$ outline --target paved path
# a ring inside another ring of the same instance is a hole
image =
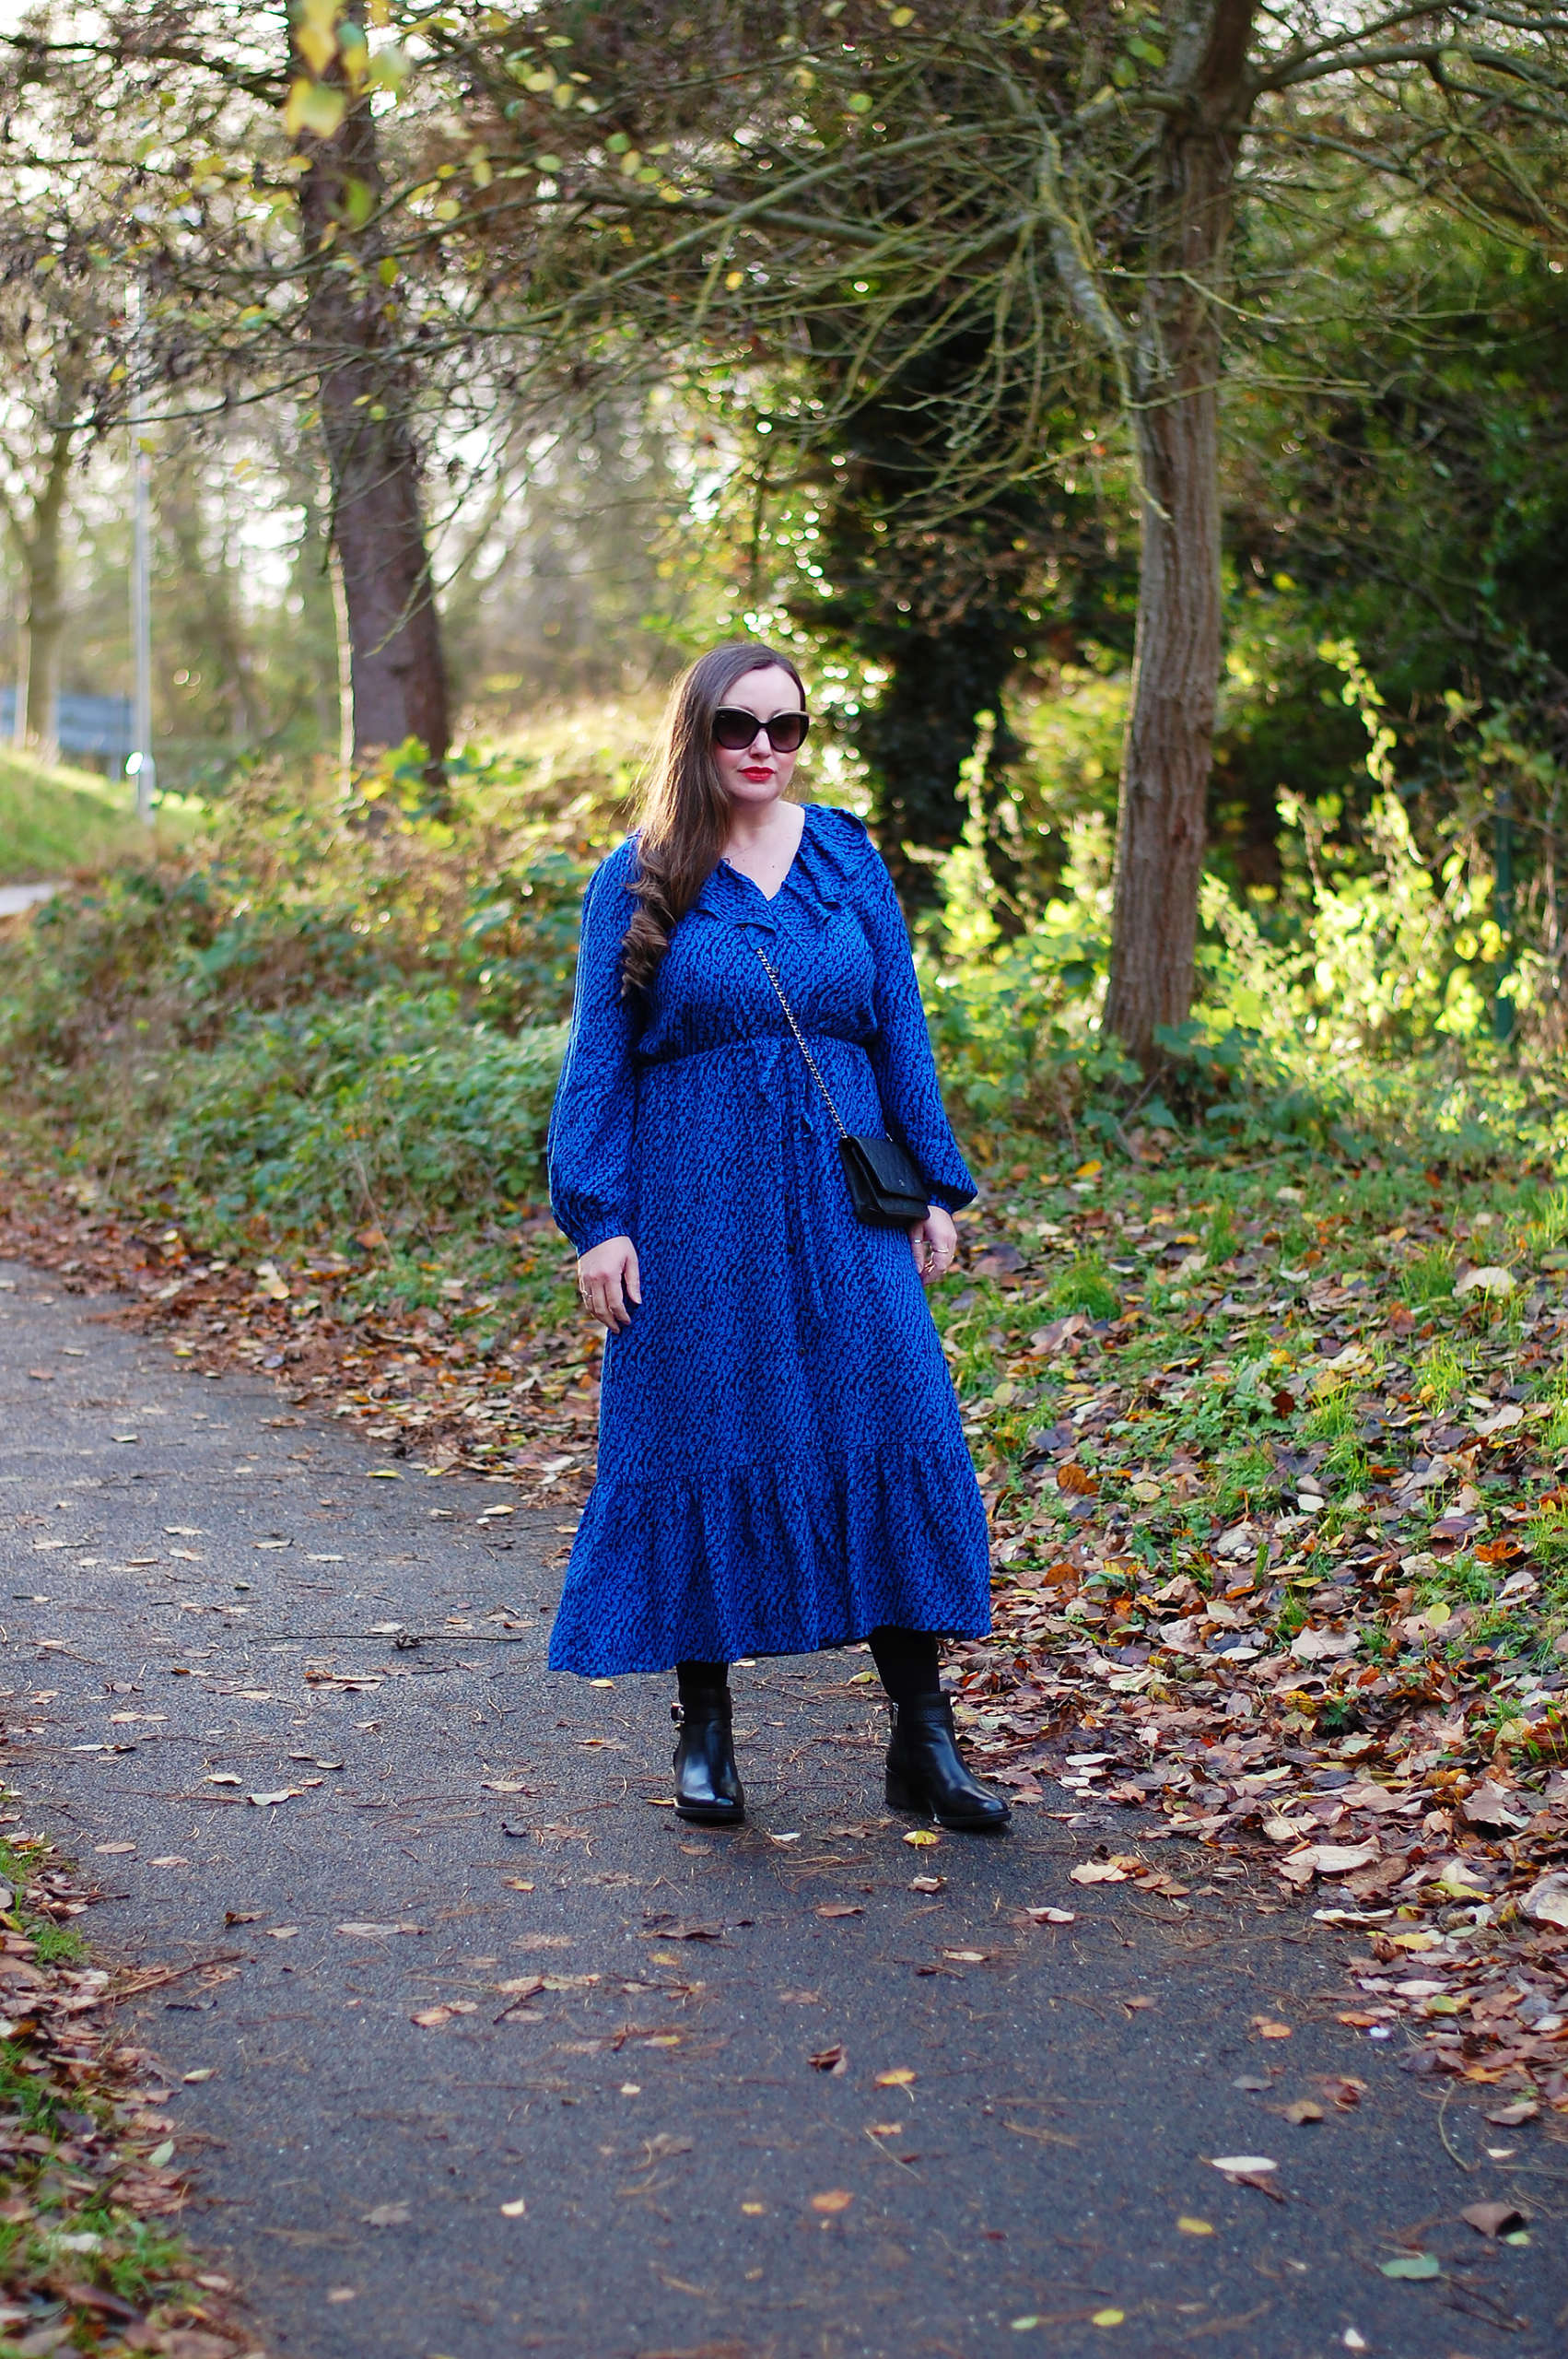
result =
[[[541,1667],[566,1518],[505,1513],[507,1487],[377,1473],[364,1444],[293,1414],[252,1379],[205,1380],[96,1303],[15,1265],[0,1269],[0,1523],[15,1807],[75,1847],[112,1895],[89,1922],[104,1954],[199,1969],[148,1994],[135,2016],[199,2191],[192,2230],[246,2286],[272,2348],[305,2359],[479,2359],[535,2350],[576,2359],[977,2359],[1000,2352],[1317,2359],[1348,2347],[1406,2359],[1552,2359],[1568,2339],[1567,2147],[1540,2130],[1489,2130],[1465,2097],[1439,2122],[1433,2089],[1333,2018],[1344,1988],[1331,1938],[1303,1911],[1261,1918],[1220,1884],[1183,1907],[1070,1884],[1069,1866],[1136,1822],[1020,1812],[1010,1839],[910,1848],[879,1799],[877,1712],[848,1653],[737,1674],[753,1825],[731,1838],[678,1829],[664,1808],[670,1730],[661,1681],[587,1687]],[[1538,2214],[1528,2248],[1490,2246],[1457,2218],[1465,2203],[1523,2196]],[[1283,2203],[1221,2177],[1206,2156],[1271,2155]],[[1443,2260],[1433,2283],[1390,2282],[1378,2269],[1410,2237]],[[1354,2111],[1335,2107],[1317,2077],[1352,2073],[1368,2085]],[[1293,2127],[1277,2108],[1300,2095],[1326,2099],[1320,2125]],[[1072,1925],[1036,1929],[1027,1905],[1071,1907]],[[1290,2041],[1259,2037],[1257,2015],[1289,2024]],[[841,2044],[841,2071],[810,2060]]]
[[[63,888],[55,883],[31,883],[18,885],[0,885],[0,919],[21,915],[33,907],[52,898]]]

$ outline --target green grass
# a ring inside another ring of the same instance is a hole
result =
[[[195,827],[195,806],[175,797],[163,804],[150,831],[136,817],[132,788],[70,767],[48,767],[24,755],[0,751],[0,881],[14,882],[53,879],[95,870],[127,856],[145,855],[149,848],[167,851],[190,838]]]
[[[1415,1254],[1405,1265],[1400,1279],[1400,1292],[1406,1303],[1414,1310],[1452,1297],[1456,1273],[1454,1250],[1446,1242]]]
[[[1059,1313],[1080,1313],[1094,1319],[1109,1320],[1118,1316],[1121,1305],[1118,1289],[1102,1257],[1093,1250],[1077,1255],[1059,1274],[1049,1289],[1049,1307]]]

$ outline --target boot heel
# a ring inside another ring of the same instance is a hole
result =
[[[890,1769],[886,1773],[884,1795],[887,1807],[904,1813],[929,1813],[929,1807],[922,1794],[897,1771]]]

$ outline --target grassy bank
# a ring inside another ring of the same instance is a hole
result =
[[[128,784],[64,766],[47,766],[8,749],[0,752],[0,882],[45,881],[93,873],[119,861],[172,854],[192,839],[198,821],[195,809],[175,797],[161,806],[150,830],[136,816],[134,792]]]

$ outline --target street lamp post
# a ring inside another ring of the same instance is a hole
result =
[[[142,371],[143,295],[141,286],[134,281],[129,295],[133,328],[129,413],[133,499],[133,541],[130,588],[130,612],[134,677],[134,749],[126,767],[135,779],[138,817],[146,825],[152,823],[156,792],[156,767],[152,747],[150,558],[151,525],[151,460],[145,440],[146,401]]]

